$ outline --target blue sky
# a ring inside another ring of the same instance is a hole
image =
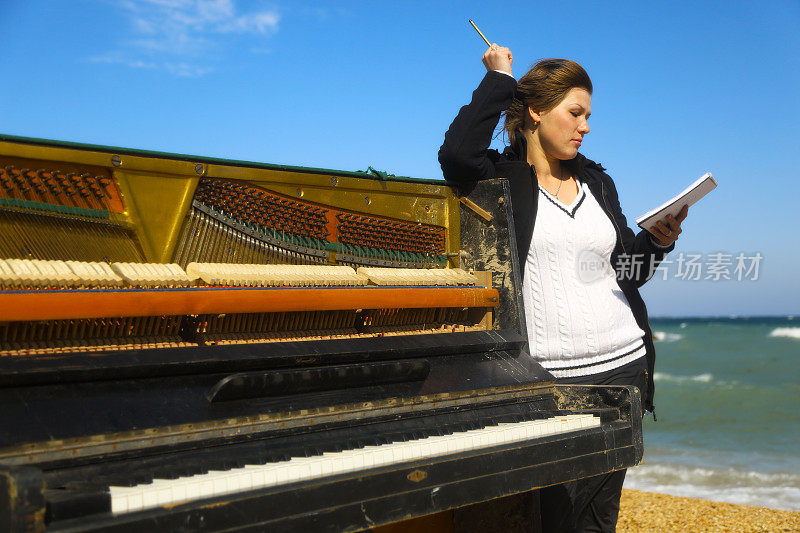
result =
[[[701,254],[705,278],[712,253],[762,255],[757,280],[680,280],[675,264],[667,268],[667,280],[652,280],[643,291],[652,315],[800,314],[798,231],[795,224],[800,185],[800,2],[755,2],[328,2],[216,0],[1,0],[0,5],[0,133],[274,163],[352,170],[370,166],[404,176],[441,178],[436,153],[450,121],[482,77],[484,45],[466,20],[473,19],[490,39],[513,49],[517,78],[540,57],[569,57],[582,63],[594,81],[593,113],[582,153],[606,166],[615,180],[629,221],[670,197],[708,170],[714,173],[721,185],[691,211],[673,258],[683,254]]]

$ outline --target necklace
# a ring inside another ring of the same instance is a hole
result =
[[[555,199],[556,197],[557,199],[560,192],[561,187],[563,183],[563,176],[562,178],[559,182],[555,195]]]
[[[560,169],[561,178],[559,182],[559,184],[555,194],[555,198],[557,199],[560,192],[560,190],[565,180],[564,181],[563,172],[563,168]],[[569,179],[569,178],[570,177],[566,178]]]

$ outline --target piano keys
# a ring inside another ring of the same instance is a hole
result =
[[[0,136],[0,373],[0,424],[10,429],[0,437],[0,527],[14,531],[240,529],[357,531],[433,513],[454,513],[465,506],[634,465],[642,458],[641,399],[633,387],[560,387],[528,354],[507,186],[503,179],[480,183],[464,203],[443,183],[375,175],[237,162]]]
[[[392,442],[303,457],[292,457],[287,460],[262,465],[254,464],[169,479],[163,478],[129,487],[109,486],[111,513],[127,513],[164,505],[175,504],[268,487],[273,487],[348,473],[361,472],[382,467],[435,458],[467,451],[481,451],[504,445],[601,425],[599,417],[591,415],[565,415],[527,421],[499,423],[494,426],[482,427],[441,435],[423,435],[406,441]]]

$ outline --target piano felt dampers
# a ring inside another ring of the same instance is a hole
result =
[[[361,267],[357,271],[348,266],[322,265],[271,265],[204,263],[190,263],[184,271],[178,264],[134,263],[114,263],[47,260],[0,259],[0,288],[30,288],[141,287],[186,287],[191,285],[261,287],[290,287],[363,286],[368,284],[386,286],[475,286],[478,280],[474,275],[459,269],[416,269]]]

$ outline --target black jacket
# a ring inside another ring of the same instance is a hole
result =
[[[521,274],[528,254],[535,224],[539,193],[535,171],[527,162],[527,148],[525,139],[520,135],[514,146],[506,147],[502,154],[489,148],[494,130],[502,113],[512,102],[517,82],[510,76],[497,72],[488,72],[477,89],[473,92],[472,101],[461,109],[445,135],[445,140],[438,154],[445,179],[466,194],[477,180],[501,177],[508,179],[511,191],[513,216]],[[645,410],[653,411],[653,373],[655,353],[646,307],[637,289],[649,279],[657,265],[674,246],[660,248],[653,244],[647,231],[642,230],[637,235],[629,228],[620,206],[617,192],[613,182],[602,166],[579,154],[572,160],[565,162],[571,172],[586,184],[615,227],[617,242],[610,261],[617,269],[619,286],[625,295],[639,327],[644,331],[648,365],[648,388],[644,403]]]

